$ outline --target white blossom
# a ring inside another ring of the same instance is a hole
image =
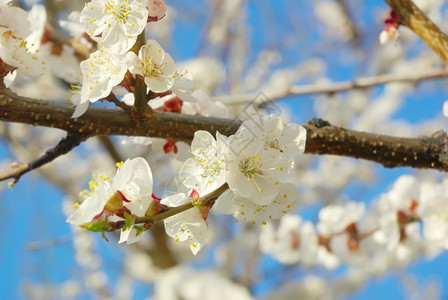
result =
[[[96,41],[106,50],[118,54],[124,54],[135,44],[137,37],[144,29],[147,22],[148,15],[148,11],[146,7],[147,0],[93,0],[86,4],[80,15],[80,23],[85,26],[87,34]]]
[[[319,215],[319,221],[317,226],[319,233],[326,235],[331,234],[338,234],[344,231],[348,226],[361,220],[363,216],[365,211],[365,207],[364,203],[349,202],[342,205],[334,204],[326,206],[320,210]]]
[[[197,90],[193,92],[192,91],[191,96],[196,101],[183,102],[182,109],[181,111],[183,114],[196,115],[225,118],[229,117],[229,111],[228,107],[223,104],[224,103],[218,101],[214,101],[209,97],[207,93],[202,90]]]
[[[91,181],[90,185],[91,189],[91,193],[85,192],[86,198],[82,204],[68,217],[67,222],[77,225],[83,225],[90,222],[104,214],[112,215],[118,212],[123,206],[136,216],[144,216],[149,206],[153,200],[152,195],[152,187],[153,179],[151,170],[145,159],[138,157],[133,159],[128,159],[117,171],[116,175],[112,178],[107,177],[102,175],[97,177],[97,181]],[[122,235],[120,242],[126,241],[130,236],[133,243],[136,239],[135,231],[131,232],[126,232],[126,230],[122,230]]]
[[[40,76],[49,71],[46,61],[43,59],[33,43],[36,39],[31,37],[38,35],[43,25],[39,26],[35,26],[30,23],[29,13],[17,7],[12,7],[6,4],[1,4],[0,7],[0,37],[0,58],[3,62],[0,66],[1,71],[3,75],[15,68],[20,74],[33,77]],[[9,68],[3,64],[9,65]],[[30,41],[26,40],[30,37]]]
[[[85,31],[85,26],[80,23],[80,12],[78,11],[73,11],[67,16],[67,20],[61,20],[59,21],[59,25],[71,35],[69,36],[80,38],[83,34]]]
[[[175,77],[175,68],[174,61],[169,54],[165,52],[157,41],[153,40],[148,40],[145,45],[140,48],[138,58],[133,52],[129,52],[126,57],[126,59],[129,63],[130,67],[129,69],[131,73],[143,76],[147,87],[152,91],[159,93],[165,92],[173,86]]]
[[[164,220],[165,229],[168,235],[173,238],[177,242],[186,242],[190,244],[190,249],[195,256],[207,242],[208,228],[202,213],[201,212],[199,207],[194,207],[183,212],[171,216]],[[167,197],[161,200],[161,203],[170,207],[177,207],[190,202],[191,201],[189,196],[183,193],[179,193]]]
[[[227,137],[226,137],[216,132],[216,140],[208,131],[196,131],[191,146],[191,153],[193,156],[184,162],[180,171],[179,172],[179,178],[186,187],[199,190],[204,194],[211,192],[225,183],[225,154]]]
[[[227,166],[226,180],[231,190],[238,196],[249,199],[256,204],[261,205],[266,205],[272,202],[278,191],[279,183],[279,179],[285,177],[294,163],[292,156],[293,155],[303,152],[306,135],[300,127],[292,126],[283,127],[283,124],[275,117],[267,116],[265,117],[256,117],[252,120],[244,121],[234,136],[229,137],[229,149],[226,156]],[[293,141],[288,141],[287,137]]]
[[[372,235],[376,241],[380,243],[386,244],[389,251],[393,250],[403,241],[407,238],[407,228],[419,224],[408,224],[409,222],[415,215],[419,197],[419,184],[417,180],[414,176],[404,175],[399,177],[389,192],[382,195],[379,204],[379,211],[380,215],[379,220],[379,230]]]
[[[280,218],[291,210],[293,203],[299,198],[299,191],[297,187],[291,183],[280,183],[279,191],[272,202],[264,205],[256,204],[250,199],[240,197],[229,190],[222,194],[215,203],[213,210],[221,213],[232,214],[237,220],[249,221],[255,224],[259,223],[266,225],[268,221]]]
[[[417,208],[418,214],[422,221],[423,227],[423,234],[426,240],[441,248],[448,249],[448,179],[445,179],[441,184],[430,182],[423,182],[421,185],[419,206]]]
[[[100,49],[90,55],[89,59],[82,61],[80,65],[83,78],[80,105],[88,101],[93,102],[108,96],[111,92],[113,87],[117,85],[122,81],[127,70],[127,66],[124,62],[124,56],[116,55],[103,50],[105,49]]]
[[[277,230],[274,229],[272,223],[268,223],[261,228],[260,241],[259,240],[261,251],[266,254],[269,254],[284,264],[294,264],[300,262],[306,265],[310,265],[316,262],[318,247],[318,236],[312,223],[308,221],[304,222],[302,220],[299,216],[288,214],[286,214],[281,220]]]
[[[306,132],[305,128],[297,124],[292,123],[286,124],[281,120],[281,118],[275,115],[269,115],[267,116],[255,116],[250,119],[243,122],[239,130],[244,138],[253,138],[262,139],[263,142],[266,149],[276,149],[285,154],[291,157],[304,153],[306,140]]]
[[[9,35],[12,33],[6,33],[0,36],[0,57],[2,61],[8,65],[16,68],[19,73],[24,75],[33,77],[40,76],[49,71],[46,61],[42,59],[39,54],[35,53],[31,53],[25,40]]]
[[[389,26],[391,27],[388,27],[381,32],[379,36],[379,41],[381,45],[383,45],[390,41],[397,41],[400,35],[399,29],[393,26]]]

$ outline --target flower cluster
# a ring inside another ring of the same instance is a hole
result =
[[[152,190],[153,179],[151,170],[147,162],[142,158],[139,157],[134,159],[130,159],[122,163],[117,163],[118,169],[116,175],[112,178],[103,175],[95,176],[97,178],[89,183],[91,192],[85,191],[81,193],[85,198],[84,202],[80,205],[75,205],[76,209],[74,213],[67,218],[67,222],[84,227],[90,230],[103,232],[112,230],[113,223],[122,221],[126,223],[121,232],[120,242],[132,243],[141,238],[140,233],[148,228],[135,224],[136,217],[141,217],[156,214],[161,211],[160,200],[153,195]]]
[[[194,255],[206,244],[208,237],[207,217],[212,206],[214,212],[232,214],[236,219],[265,224],[270,220],[279,218],[287,213],[298,196],[298,188],[291,183],[282,181],[294,165],[294,156],[304,152],[306,136],[306,129],[296,124],[285,124],[278,116],[270,115],[244,121],[237,132],[229,137],[216,133],[216,140],[209,132],[201,131],[196,132],[191,145],[191,157],[184,162],[179,172],[179,177],[185,188],[191,190],[188,194],[178,193],[160,200],[152,194],[152,174],[147,162],[142,158],[127,160],[119,169],[113,178],[101,176],[97,181],[91,182],[91,193],[85,192],[86,199],[72,215],[68,218],[68,222],[79,225],[91,230],[104,232],[114,230],[121,221],[123,226],[120,242],[126,241],[132,243],[139,239],[141,232],[149,228],[150,224],[138,225],[138,217],[153,216],[162,212],[162,208],[171,209],[183,207],[179,212],[168,215],[164,221],[167,234],[177,242],[187,242]]]
[[[3,1],[0,5],[0,21],[1,25],[0,30],[0,76],[4,77],[10,72],[17,70],[20,73],[27,76],[39,76],[49,71],[47,64],[37,49],[36,43],[40,42],[34,38],[40,28],[39,26],[32,25],[31,20],[34,14],[35,10],[38,6],[33,7],[33,11],[27,12],[20,8],[11,6],[7,3],[11,1]]]
[[[138,36],[143,33],[148,22],[158,21],[164,17],[166,12],[166,6],[162,0],[131,0],[127,1],[117,0],[93,0],[85,5],[79,16],[79,21],[84,30],[98,46],[98,50],[90,54],[89,58],[81,62],[82,86],[80,93],[80,99],[74,101],[77,107],[73,117],[79,117],[86,111],[89,102],[95,102],[108,96],[116,86],[123,82],[124,87],[131,91],[131,86],[127,84],[130,79],[124,80],[128,71],[135,75],[143,76],[148,88],[154,92],[165,92],[173,86],[173,81],[176,76],[174,70],[174,61],[161,47],[156,41],[150,40],[140,48],[138,57],[130,50],[136,43]]]
[[[420,182],[415,176],[403,175],[397,179],[391,190],[383,194],[374,206],[370,214],[366,214],[364,203],[347,202],[343,205],[330,205],[323,208],[319,214],[319,221],[315,227],[310,221],[304,221],[298,216],[287,214],[281,221],[277,229],[270,223],[262,228],[262,232],[260,236],[260,247],[263,252],[271,255],[281,262],[287,264],[302,263],[308,265],[318,264],[330,268],[335,268],[342,261],[356,266],[377,269],[372,265],[381,261],[383,265],[380,269],[385,270],[391,266],[407,264],[421,254],[432,256],[442,250],[448,249],[448,189],[447,179],[440,183],[429,181]]]
[[[271,115],[264,117],[258,116],[243,122],[238,131],[228,139],[228,146],[224,155],[226,163],[225,170],[225,178],[230,190],[218,198],[217,209],[227,213],[231,213],[237,220],[241,219],[247,221],[266,223],[267,220],[279,218],[291,208],[291,204],[297,199],[299,192],[295,185],[280,182],[294,166],[294,156],[303,153],[305,149],[306,131],[302,126],[295,124],[285,124],[278,116]]]
[[[277,115],[257,116],[243,122],[237,132],[229,137],[216,133],[216,138],[206,131],[196,131],[189,155],[176,140],[165,140],[161,146],[165,153],[174,152],[178,158],[187,157],[179,172],[179,178],[188,192],[172,195],[157,202],[148,187],[152,182],[151,171],[142,157],[126,162],[114,178],[100,181],[76,213],[69,217],[68,221],[90,229],[105,232],[123,225],[121,241],[134,242],[146,228],[135,224],[136,218],[155,214],[150,203],[158,204],[158,213],[163,208],[185,207],[190,209],[167,215],[165,226],[167,233],[176,241],[189,243],[190,248],[195,255],[207,242],[207,219],[210,208],[219,213],[231,214],[238,220],[264,224],[273,219],[278,219],[290,210],[299,193],[295,185],[284,180],[294,166],[294,157],[305,151],[306,129],[296,124],[285,124]],[[133,105],[136,78],[146,84],[148,103],[153,109],[159,108],[174,113],[196,114],[225,117],[229,112],[222,103],[211,101],[205,92],[199,90],[193,91],[193,83],[187,74],[176,71],[174,61],[156,40],[149,40],[137,50],[129,51],[136,45],[137,37],[143,32],[147,22],[160,20],[166,11],[163,1],[133,0],[93,0],[85,6],[79,16],[80,24],[99,48],[87,59],[81,62],[82,84],[72,99],[77,106],[73,117],[79,117],[86,111],[89,102],[93,102],[106,98],[113,92],[115,98],[123,89],[122,101],[129,105]],[[153,142],[154,149],[158,142]]]
[[[306,132],[304,128],[296,124],[285,124],[278,116],[270,115],[254,118],[244,121],[237,132],[233,135],[226,137],[216,132],[216,140],[209,132],[201,131],[196,132],[191,147],[192,156],[185,161],[179,173],[180,180],[186,188],[195,190],[202,196],[210,193],[227,184],[228,189],[219,196],[213,207],[213,211],[233,215],[238,220],[250,221],[254,224],[258,223],[267,224],[267,220],[278,219],[290,210],[299,193],[297,187],[291,183],[281,182],[294,165],[294,156],[303,153],[305,148]],[[209,209],[202,203],[198,206],[207,212],[197,210],[195,220],[206,219]],[[181,224],[194,224],[198,226],[198,222],[191,223],[184,218]],[[164,225],[169,229],[173,228],[168,224],[174,220],[166,220]],[[183,229],[178,227],[177,235],[183,234]],[[177,220],[182,219],[182,215],[177,215]],[[203,239],[201,245],[207,240]]]

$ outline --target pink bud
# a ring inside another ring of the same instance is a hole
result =
[[[148,11],[148,22],[155,22],[161,19],[165,16],[167,9],[167,8],[163,0],[149,0],[147,5]]]

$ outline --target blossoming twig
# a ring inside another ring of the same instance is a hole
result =
[[[436,53],[443,59],[446,64],[448,64],[448,37],[428,18],[425,15],[411,0],[387,0],[386,1],[396,13],[398,16],[400,23],[406,26],[413,31]]]
[[[147,223],[156,222],[177,214],[187,210],[195,206],[190,202],[185,204],[178,207],[172,207],[165,211],[159,214],[153,216],[145,217],[140,217],[136,218],[135,223]],[[228,189],[228,184],[224,184],[214,191],[200,198],[207,204],[213,204],[213,201],[217,199],[220,195]]]

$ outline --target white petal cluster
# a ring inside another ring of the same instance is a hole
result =
[[[202,194],[206,194],[216,189],[225,183],[225,151],[227,147],[227,137],[220,135],[217,131],[216,140],[209,132],[203,131],[196,131],[191,147],[191,153],[193,156],[185,161],[179,172],[179,177],[183,183],[187,188],[199,190]]]
[[[290,211],[293,204],[299,197],[299,189],[293,184],[288,182],[286,183],[280,183],[278,192],[271,203],[265,204],[257,204],[249,198],[245,198],[241,197],[229,190],[223,193],[215,205],[214,210],[221,213],[231,214],[235,217],[236,221],[240,220],[252,222],[254,224],[261,224],[266,225],[268,221],[278,219]]]
[[[344,231],[348,226],[357,222],[364,216],[365,208],[364,203],[349,202],[344,205],[339,205],[335,204],[329,205],[323,208],[319,212],[319,223],[316,225],[320,233],[325,235],[332,234],[338,234]]]
[[[282,185],[280,180],[286,176],[294,164],[294,156],[303,153],[305,148],[306,132],[302,126],[295,124],[284,124],[278,116],[271,115],[262,117],[257,117],[243,122],[238,131],[228,139],[228,147],[226,153],[226,181],[232,193],[226,193],[218,199],[217,209],[227,213],[233,214],[236,218],[248,221],[264,223],[271,219],[279,218],[278,212],[285,213],[291,208],[291,204],[298,196],[298,189],[290,185]]]
[[[0,70],[3,76],[8,72],[16,68],[19,73],[28,76],[40,76],[49,71],[46,61],[42,57],[37,49],[37,45],[32,42],[37,42],[34,37],[39,31],[43,30],[43,26],[32,25],[30,21],[31,12],[29,13],[17,7],[10,6],[5,2],[0,5],[0,57],[1,61]]]
[[[227,118],[230,112],[227,106],[222,103],[218,101],[213,101],[205,91],[201,90],[197,90],[188,95],[193,99],[193,101],[185,102],[183,103],[181,111],[183,114],[194,115],[198,115],[214,117]],[[175,92],[177,96],[180,93]],[[187,101],[184,97],[183,101]]]
[[[420,200],[419,205],[417,208],[417,215],[421,218],[423,225],[423,237],[434,246],[444,249],[448,249],[448,179],[445,179],[441,184],[430,182],[423,182],[420,186]]]
[[[199,271],[184,265],[178,265],[167,270],[160,275],[155,282],[154,293],[151,298],[155,300],[170,300],[179,299],[179,295],[182,295],[181,299],[186,300],[196,300],[200,299],[217,300],[254,300],[246,286],[233,281],[225,274],[216,270],[203,270]],[[219,287],[219,291],[217,293],[217,287]]]
[[[166,233],[177,242],[185,242],[189,243],[190,249],[195,256],[207,242],[208,228],[204,218],[199,207],[193,207],[193,208],[170,217],[164,220]],[[190,197],[183,193],[179,193],[168,197],[161,200],[161,204],[167,205],[170,207],[177,207],[190,202]]]
[[[147,0],[93,0],[86,4],[80,15],[80,21],[85,27],[87,32],[91,38],[99,43],[101,47],[110,52],[117,54],[124,54],[135,44],[137,37],[144,29],[147,22],[148,14],[148,9],[146,8]]]
[[[271,222],[261,228],[260,241],[260,247],[262,252],[271,255],[284,264],[292,264],[300,262],[306,265],[315,264],[318,247],[318,237],[315,229],[312,223],[308,221],[304,221],[298,216],[287,214],[281,220],[277,231]]]
[[[365,214],[365,207],[364,203],[348,202],[344,204],[333,204],[320,209],[318,222],[315,226],[309,222],[304,222],[297,216],[288,214],[283,216],[276,230],[271,222],[263,226],[260,238],[260,247],[263,252],[272,256],[284,264],[293,264],[297,263],[322,265],[330,269],[337,267],[341,261],[362,269],[370,270],[374,268],[379,275],[390,267],[404,266],[420,255],[424,254],[432,256],[448,248],[448,179],[440,183],[432,181],[419,181],[416,176],[404,175],[398,178],[393,186],[387,193],[382,194],[378,202],[374,204],[369,214]]]
[[[152,187],[153,179],[151,170],[145,159],[139,157],[132,159],[128,159],[117,171],[116,175],[112,178],[101,176],[95,181],[91,181],[91,191],[83,202],[76,210],[73,214],[68,217],[67,222],[77,225],[82,225],[100,217],[104,214],[108,214],[107,210],[112,210],[112,214],[116,219],[124,219],[113,215],[113,213],[118,203],[130,211],[133,215],[140,216],[144,216],[149,206],[153,200],[152,195]],[[122,230],[120,242],[128,241],[128,244],[136,241],[141,235],[137,237],[135,228],[130,230]],[[113,208],[108,206],[114,206]]]
[[[285,124],[276,116],[264,116],[243,122],[238,131],[228,138],[216,133],[216,140],[210,133],[203,131],[196,132],[191,145],[191,157],[184,162],[179,173],[179,178],[186,188],[193,189],[203,196],[210,193],[227,183],[229,189],[220,195],[213,207],[213,211],[232,215],[238,220],[249,221],[253,223],[267,224],[268,220],[278,219],[289,211],[299,194],[297,187],[291,183],[286,183],[279,181],[286,176],[294,163],[294,156],[304,152],[306,136],[305,128],[295,124]],[[165,225],[169,231],[169,235],[178,240],[190,240],[192,245],[204,244],[190,229],[186,237],[182,226],[173,224],[174,220],[185,227],[191,224],[182,213],[165,221]],[[196,208],[196,219],[205,214]],[[201,208],[208,212],[208,208]],[[188,201],[187,197],[182,201]]]
[[[164,51],[158,42],[154,40],[148,40],[146,44],[140,48],[138,57],[132,52],[128,53],[127,57],[126,57],[129,62],[131,73],[143,76],[146,84],[149,89],[155,92],[160,93],[165,92],[173,86],[175,77],[175,66],[174,61],[170,55]]]
[[[154,1],[142,0],[93,0],[87,3],[79,15],[79,25],[76,21],[77,15],[70,15],[70,23],[63,23],[65,27],[72,23],[76,24],[76,30],[73,34],[79,37],[82,43],[83,38],[79,36],[79,29],[81,25],[93,41],[97,42],[98,50],[91,54],[89,58],[81,62],[82,81],[79,101],[74,101],[77,108],[72,117],[80,117],[86,110],[89,102],[93,102],[106,97],[124,80],[128,70],[135,75],[143,76],[149,90],[159,93],[168,91],[173,85],[176,74],[174,68],[174,60],[161,47],[156,41],[151,40],[139,49],[139,55],[129,51],[135,44],[139,35],[143,33],[147,23],[160,20],[166,14],[166,7],[163,0]],[[129,78],[128,82],[124,81],[128,90],[133,88],[128,84],[134,80]]]
[[[400,35],[400,33],[398,29],[395,27],[391,26],[381,31],[381,32],[379,36],[379,41],[381,45],[383,45],[390,41],[397,41]]]
[[[416,216],[416,210],[420,198],[419,191],[420,185],[416,177],[408,175],[404,175],[398,178],[391,190],[387,193],[382,195],[379,204],[380,217],[379,218],[379,229],[373,236],[376,241],[387,246],[389,251],[396,251],[407,254],[402,256],[409,256],[418,249],[421,241],[420,235],[418,234],[420,225],[414,222],[407,222],[407,220]]]
[[[90,55],[89,59],[85,60],[81,62],[81,71],[83,75],[83,80],[80,104],[88,102],[94,102],[109,95],[113,87],[117,85],[122,81],[127,70],[126,64],[123,64],[124,57],[121,55],[116,55],[100,49]]]

